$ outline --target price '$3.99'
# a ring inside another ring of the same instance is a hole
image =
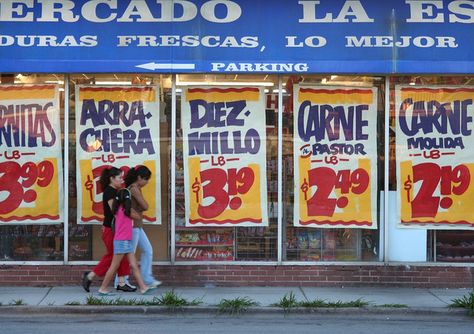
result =
[[[34,202],[37,198],[37,194],[35,190],[31,189],[35,184],[40,187],[47,187],[52,181],[54,174],[54,165],[49,161],[43,161],[37,164],[33,162],[27,162],[22,165],[16,162],[10,161],[0,162],[0,193],[4,192],[3,200],[0,200],[0,214],[7,214],[14,211],[20,206],[23,201],[27,203]]]

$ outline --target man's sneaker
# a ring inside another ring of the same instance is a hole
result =
[[[150,287],[156,288],[161,285],[162,285],[162,282],[158,280],[156,280],[152,282],[149,286]]]
[[[128,285],[128,284],[121,285],[119,284],[116,288],[117,291],[130,292],[134,292],[138,289],[136,287]]]
[[[90,286],[92,282],[88,277],[88,274],[91,272],[84,272],[82,278],[82,286],[86,292],[90,292]]]

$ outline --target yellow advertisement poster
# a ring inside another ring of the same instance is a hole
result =
[[[472,208],[474,201],[474,189],[471,185],[474,174],[474,144],[472,136],[474,109],[474,88],[455,86],[401,86],[396,86],[396,147],[399,226],[433,229],[474,229],[474,212]]]
[[[147,186],[143,188],[143,195],[149,205],[149,209],[143,213],[145,223],[161,224],[160,150],[159,117],[159,109],[158,86],[91,86],[85,85],[76,87],[76,138],[78,207],[78,224],[85,223],[102,223],[103,217],[102,190],[99,181],[101,173],[105,168],[114,167],[120,168],[125,175],[130,168],[142,165],[148,167],[152,174]]]
[[[340,228],[360,228],[373,229],[377,228],[376,216],[377,154],[377,111],[377,88],[361,88],[338,86],[305,86],[295,85],[294,106],[294,195],[294,225],[301,227]]]
[[[37,223],[49,223],[62,222],[62,177],[61,130],[60,121],[59,88],[55,85],[0,85],[0,224]]]
[[[186,226],[267,226],[266,145],[265,105],[263,88],[251,87],[198,87],[183,89],[182,102],[182,124],[184,141],[183,145],[186,217]]]

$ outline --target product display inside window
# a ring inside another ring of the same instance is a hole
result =
[[[64,75],[53,74],[1,74],[0,97],[3,126],[0,133],[0,261],[64,261],[64,225],[63,210],[67,210],[69,261],[97,261],[104,255],[105,247],[102,241],[103,193],[100,177],[105,168],[118,167],[124,177],[132,167],[145,166],[152,173],[142,191],[148,207],[141,211],[145,230],[152,246],[154,261],[201,262],[277,262],[280,246],[282,262],[420,261],[474,263],[474,216],[470,207],[474,195],[471,127],[473,106],[474,78],[470,76],[389,76],[334,75],[192,74],[169,75],[151,74],[86,74]],[[39,111],[18,114],[15,105],[44,106],[43,118],[35,117]],[[172,128],[173,80],[176,88],[176,133]],[[38,126],[25,129],[29,117],[39,122]],[[24,131],[37,131],[33,137],[22,136],[18,126]],[[175,217],[170,216],[172,199],[175,204]],[[278,147],[279,132],[282,140],[282,151]],[[64,185],[64,168],[69,181]],[[280,114],[279,97],[284,107]],[[174,218],[175,233],[170,229]],[[64,110],[67,97],[69,110]],[[385,130],[385,117],[390,122]]]
[[[470,231],[463,231],[458,230],[454,231],[436,231],[436,261],[441,262],[474,262],[474,232]]]
[[[359,260],[369,261],[376,260],[378,255],[377,243],[378,237],[373,231],[368,231],[345,229],[324,229],[288,228],[286,238],[286,252],[288,261],[361,261]]]
[[[92,240],[93,230],[92,226],[83,225],[79,225],[70,223],[69,230],[69,255],[71,259],[78,261],[82,260],[86,261],[92,259]]]
[[[37,225],[33,226],[21,225],[16,225],[12,226],[0,226],[0,261],[63,261],[63,230],[61,225]]]

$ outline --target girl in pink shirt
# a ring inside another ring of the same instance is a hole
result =
[[[111,265],[110,266],[99,289],[99,295],[112,295],[108,290],[108,286],[116,272],[124,255],[126,255],[131,267],[139,287],[142,294],[145,294],[155,289],[145,285],[142,278],[136,261],[132,244],[133,226],[133,221],[131,217],[131,193],[127,188],[119,190],[113,204],[112,211],[115,217],[114,226],[115,231],[113,245],[114,253]]]

